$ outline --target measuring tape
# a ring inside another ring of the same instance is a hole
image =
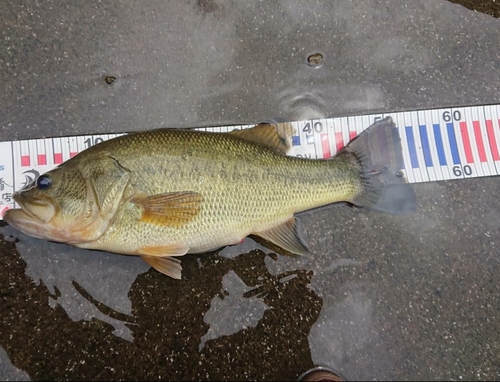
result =
[[[322,119],[291,122],[297,133],[293,138],[293,146],[289,155],[310,158],[331,158],[354,138],[376,121],[390,115],[398,128],[402,142],[404,163],[403,171],[409,183],[413,183],[500,175],[500,105],[436,109]],[[13,193],[36,179],[38,175],[48,171],[84,150],[98,143],[124,134],[104,134],[4,142],[0,142],[0,220],[7,209],[17,207],[12,198]],[[221,132],[229,132],[236,128],[248,128],[255,125],[198,128],[198,130]]]

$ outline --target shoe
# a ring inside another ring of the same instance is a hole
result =
[[[324,367],[318,366],[303,373],[298,379],[298,381],[327,382],[338,382],[345,381],[345,379],[338,371]]]

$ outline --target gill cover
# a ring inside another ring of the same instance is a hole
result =
[[[113,221],[120,208],[129,195],[126,191],[130,183],[130,171],[121,166],[118,161],[104,151],[96,156],[88,156],[79,166],[80,171],[87,184],[87,200],[88,204],[83,221],[85,227],[78,227],[77,223],[73,228],[75,239],[74,243],[98,240]],[[90,222],[90,224],[85,225],[84,221]]]

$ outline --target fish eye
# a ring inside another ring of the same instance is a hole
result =
[[[47,175],[43,175],[39,176],[36,182],[38,190],[39,189],[45,189],[49,188],[52,182],[52,179]]]

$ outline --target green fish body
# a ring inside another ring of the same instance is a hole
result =
[[[262,124],[250,129],[228,133],[201,132],[192,130],[163,129],[124,135],[89,148],[41,177],[29,188],[15,196],[22,209],[8,211],[4,219],[18,229],[37,237],[69,243],[79,247],[140,256],[156,269],[175,278],[180,278],[181,268],[177,257],[189,253],[201,253],[240,242],[248,235],[257,235],[295,254],[306,254],[308,250],[298,234],[294,213],[338,202],[346,202],[386,213],[406,213],[415,209],[415,194],[401,176],[402,158],[399,136],[391,118],[373,124],[330,160],[316,160],[287,156],[293,131],[289,124],[268,125]],[[377,147],[381,141],[385,143],[385,148]]]

